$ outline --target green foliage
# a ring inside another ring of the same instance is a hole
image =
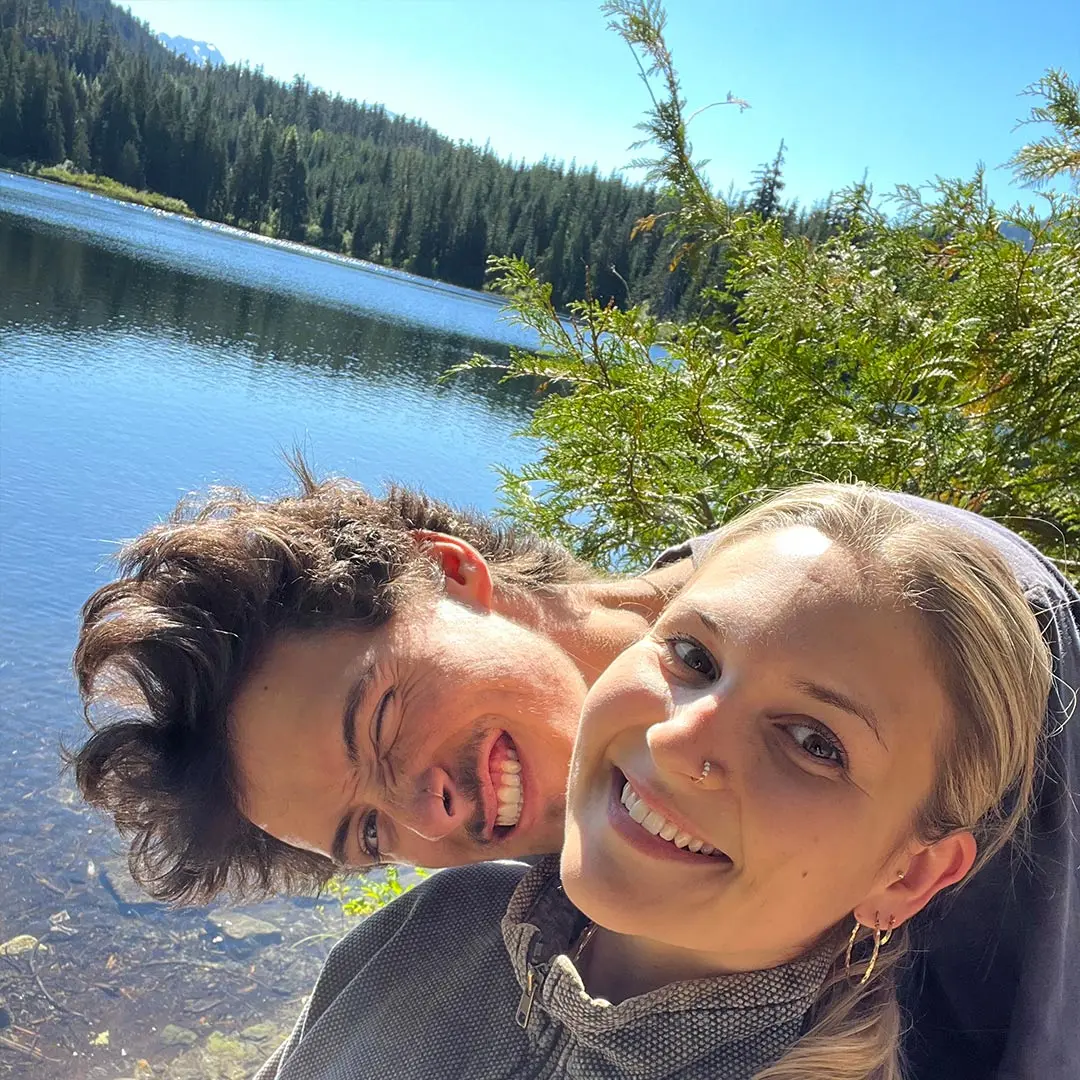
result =
[[[571,304],[572,323],[560,319],[550,285],[521,259],[495,259],[491,266],[518,319],[540,335],[538,352],[513,351],[505,377],[539,378],[556,390],[541,401],[525,433],[541,444],[535,463],[502,475],[508,515],[609,568],[641,567],[665,544],[708,530],[766,491],[813,479],[861,480],[962,505],[1009,523],[1080,578],[1075,546],[1080,542],[1080,204],[1075,196],[1048,196],[1043,209],[998,210],[988,200],[981,176],[896,191],[887,216],[858,185],[831,205],[829,234],[818,240],[787,230],[782,216],[733,207],[712,193],[691,158],[677,76],[662,38],[663,12],[655,3],[608,3],[617,30],[647,57],[643,67],[659,84],[646,127],[660,152],[651,168],[678,201],[666,224],[683,255],[718,268],[705,285],[714,302],[711,314],[679,323],[658,318],[641,305],[624,311],[592,299]],[[490,366],[481,356],[467,366]],[[1030,236],[1026,245],[1005,235]]]
[[[124,185],[110,178],[80,171],[74,168],[60,165],[32,169],[32,174],[39,177],[79,187],[118,199],[189,216],[194,216],[193,211],[181,200]]]
[[[388,865],[383,872],[384,881],[371,877],[361,878],[351,884],[339,877],[331,879],[325,887],[325,893],[338,901],[343,915],[350,917],[368,916],[394,899],[415,887],[416,882],[406,885],[401,884],[397,867]],[[428,871],[418,868],[413,871],[421,879],[428,875]]]
[[[1018,179],[1034,187],[1042,186],[1060,176],[1068,175],[1075,190],[1080,188],[1080,87],[1061,69],[1049,69],[1039,81],[1028,87],[1025,94],[1043,99],[1044,105],[1033,106],[1025,123],[1047,123],[1053,126],[1053,133],[1023,147],[1010,162]]]

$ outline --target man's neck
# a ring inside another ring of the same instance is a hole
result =
[[[691,560],[687,559],[639,577],[607,578],[571,584],[544,595],[496,596],[494,604],[499,613],[547,637],[561,647],[573,661],[589,686],[617,655],[643,636],[654,623],[672,595],[680,589],[692,572]]]

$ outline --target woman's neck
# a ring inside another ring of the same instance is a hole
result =
[[[715,958],[695,951],[674,948],[649,939],[617,934],[598,927],[576,964],[589,994],[616,1004],[628,998],[647,993],[669,983],[710,976],[723,973],[717,966]]]
[[[773,967],[785,962],[784,958],[757,956],[722,957],[717,954],[675,947],[652,939],[618,934],[598,926],[575,963],[589,994],[616,1004],[628,998],[644,994],[671,983]]]

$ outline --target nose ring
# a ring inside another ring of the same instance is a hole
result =
[[[706,759],[703,764],[701,775],[697,777],[693,780],[694,783],[699,784],[705,780],[709,774],[711,769],[711,762]]]

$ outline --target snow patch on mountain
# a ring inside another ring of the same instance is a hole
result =
[[[210,43],[195,40],[182,36],[174,36],[159,32],[156,36],[159,42],[178,55],[185,57],[194,64],[201,65],[220,66],[225,64],[224,58],[216,46]]]

